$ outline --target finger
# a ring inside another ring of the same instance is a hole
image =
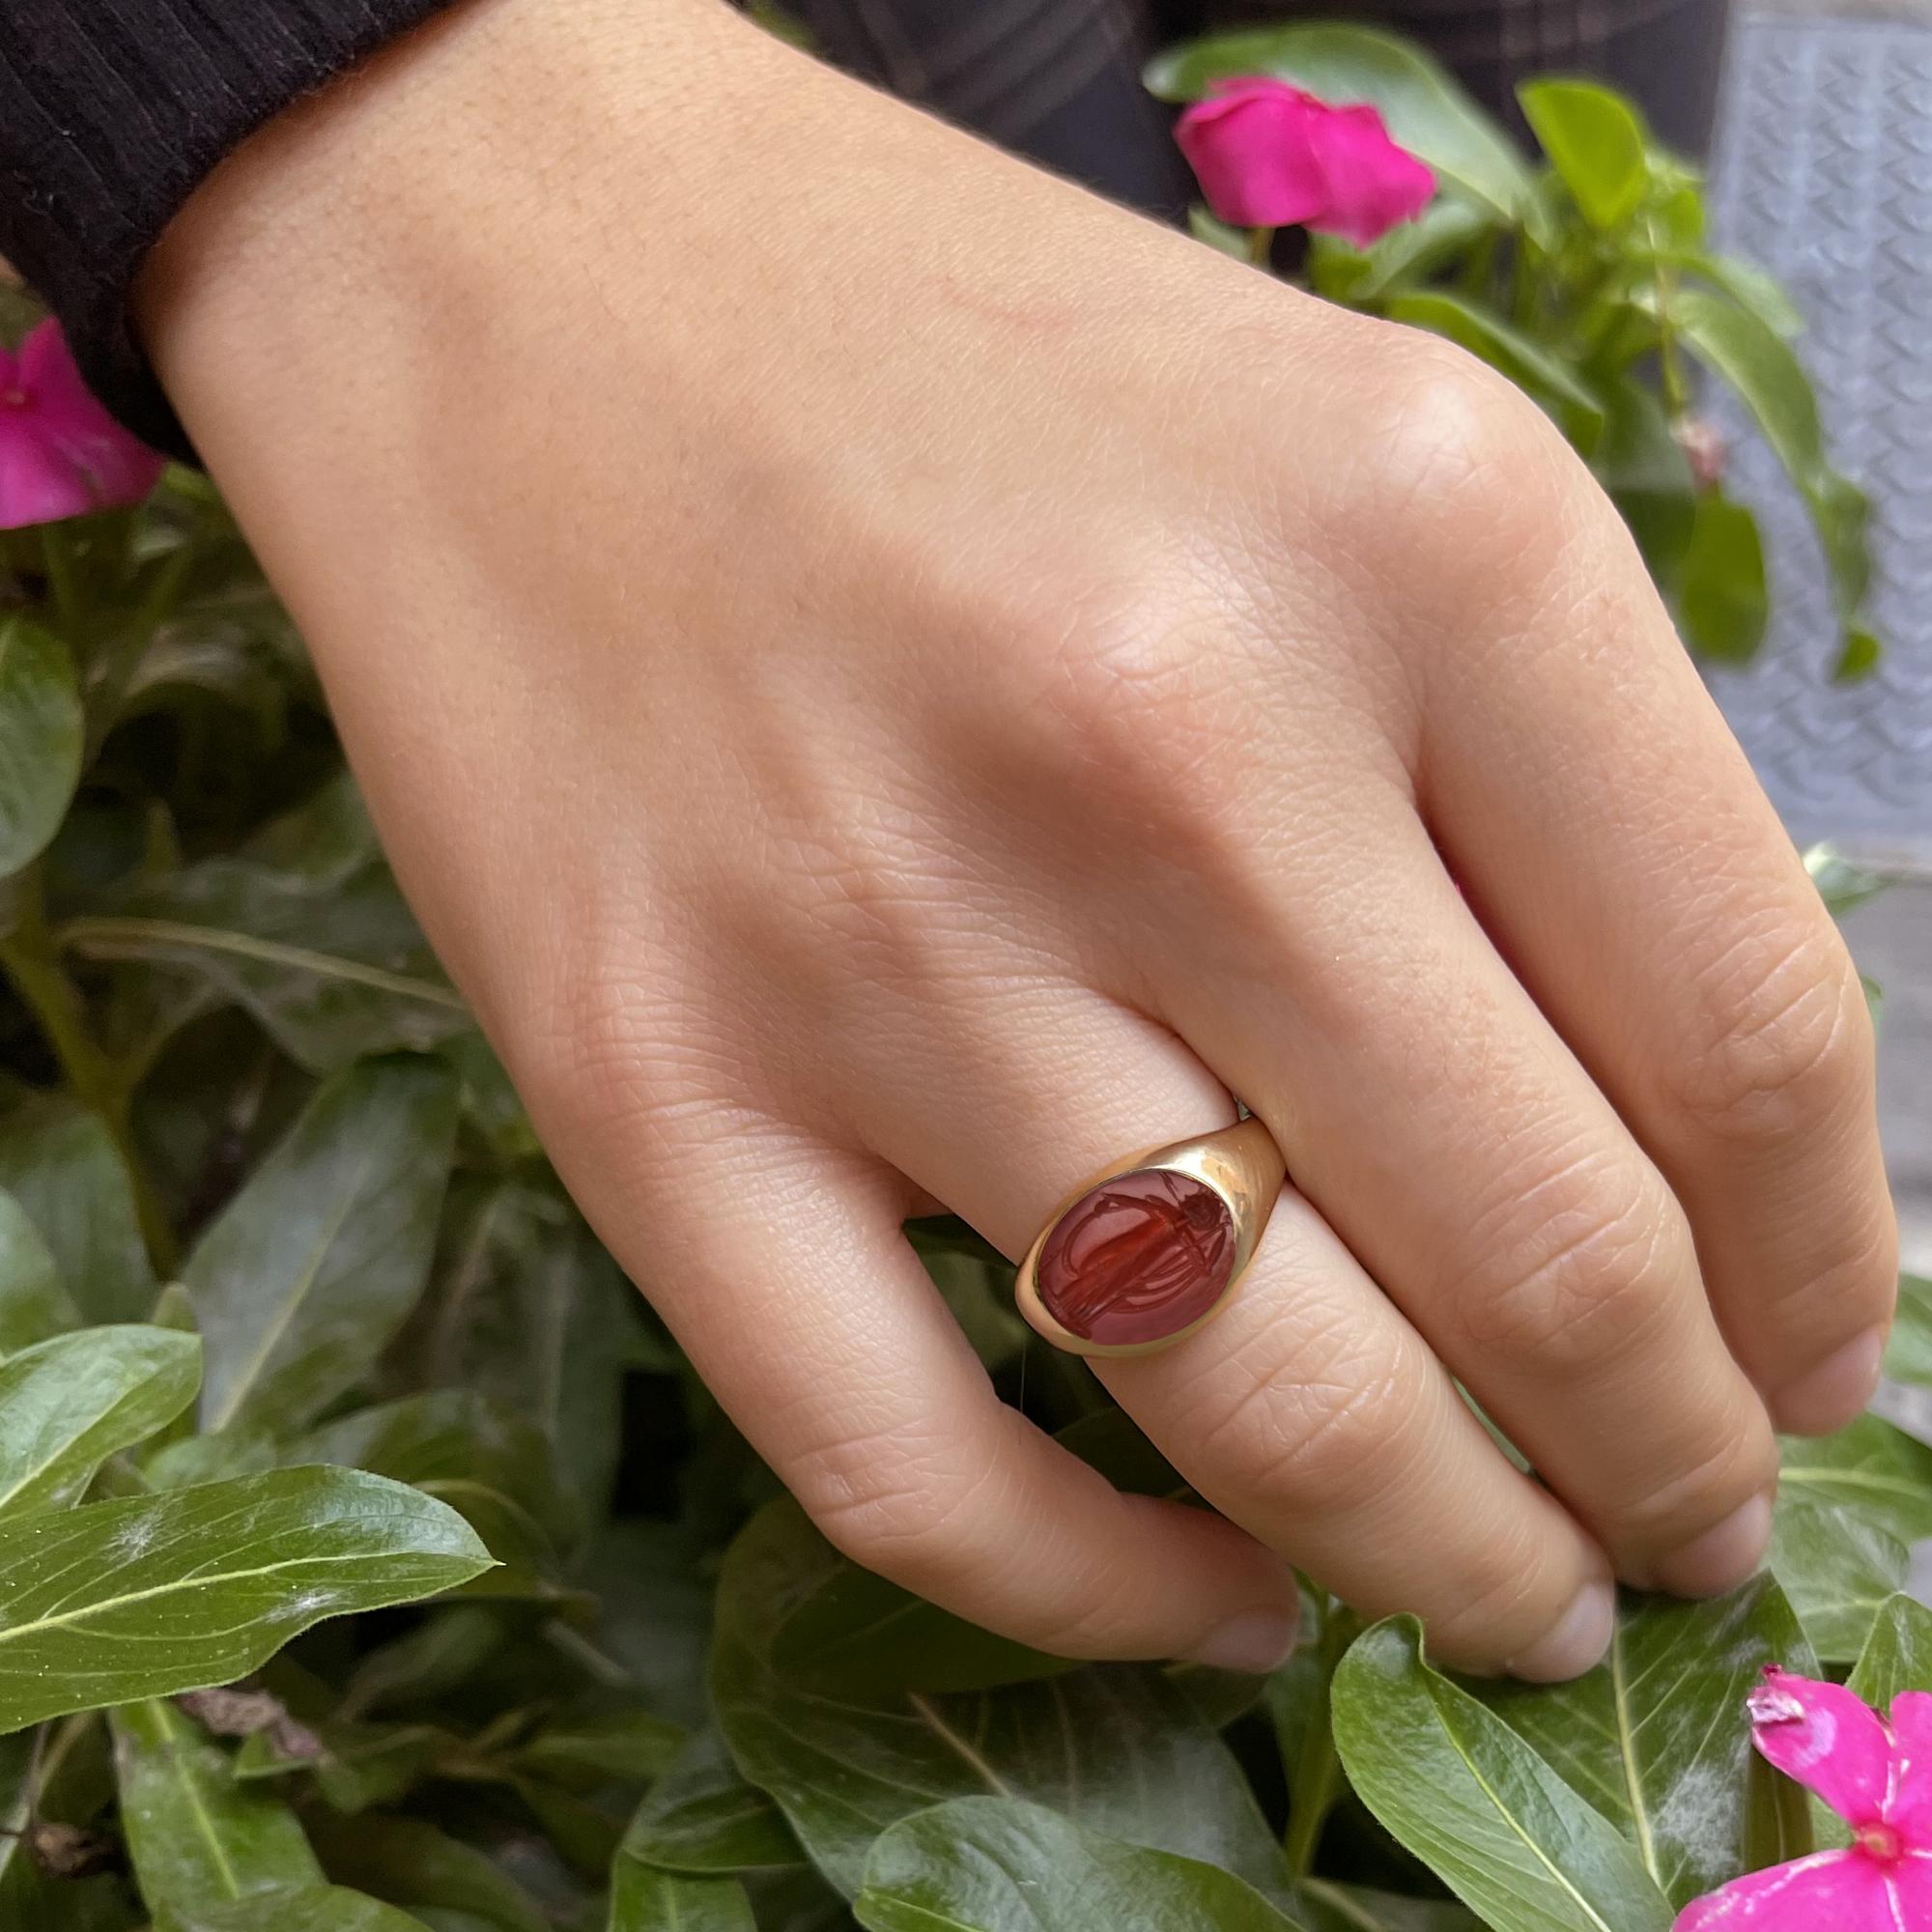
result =
[[[1406,1609],[1425,1618],[1435,1655],[1461,1664],[1554,1679],[1588,1668],[1607,1643],[1613,1611],[1606,1561],[1552,1496],[1520,1474],[1499,1452],[1417,1333],[1378,1290],[1310,1207],[1289,1188],[1230,1304],[1199,1333],[1147,1359],[1095,1361],[1095,1370],[1187,1479],[1222,1511],[1371,1616]],[[897,1079],[881,1083],[874,1104],[882,1147],[1009,1253],[1022,1252],[1055,1206],[1088,1176],[1143,1148],[1228,1123],[1233,1102],[1187,1050],[1161,1030],[1083,989],[1030,992],[1026,1016],[923,1050],[913,1028],[893,1031]],[[950,1067],[944,1115],[923,1104],[931,1060]]]
[[[1500,638],[1484,667],[1444,663],[1425,806],[1442,846],[1522,978],[1653,1155],[1690,1214],[1709,1289],[1729,1344],[1785,1429],[1823,1433],[1848,1423],[1872,1396],[1896,1287],[1896,1232],[1877,1132],[1871,1032],[1861,989],[1848,954],[1781,826],[1676,639],[1620,528],[1605,535],[1590,605],[1548,612],[1521,636]],[[1540,721],[1533,734],[1514,729],[1520,716]]]
[[[1703,1293],[1689,1227],[1662,1179],[1487,941],[1413,816],[1394,794],[1383,806],[1359,799],[1350,872],[1305,892],[1285,876],[1247,888],[1245,921],[1187,920],[1188,952],[1164,952],[1157,993],[1169,1019],[1276,1131],[1298,1185],[1632,1579],[1694,1594],[1729,1587],[1756,1567],[1766,1536],[1776,1455],[1761,1404],[1724,1347]]]
[[[571,1175],[574,1189],[613,1252],[642,1283],[708,1386],[833,1543],[858,1562],[982,1627],[1062,1656],[1120,1658],[1183,1657],[1237,1669],[1271,1669],[1291,1649],[1297,1619],[1294,1581],[1287,1566],[1229,1522],[1179,1502],[1123,1494],[1002,1402],[899,1231],[905,1191],[874,1164],[780,1144],[750,1127],[696,1132],[687,1123],[676,1186],[663,1185],[644,1148],[612,1146]]]

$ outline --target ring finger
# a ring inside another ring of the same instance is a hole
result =
[[[1378,1291],[1311,1207],[1287,1187],[1254,1261],[1222,1313],[1203,1329],[1151,1357],[1096,1362],[1101,1378],[1188,1480],[1225,1514],[1369,1615],[1407,1609],[1424,1617],[1436,1655],[1453,1663],[1553,1679],[1589,1667],[1608,1640],[1613,1606],[1605,1558],[1553,1497],[1518,1472],[1497,1449],[1415,1329]],[[1023,1251],[1056,1203],[1092,1174],[1139,1149],[1227,1124],[1234,1113],[1229,1096],[1179,1040],[1094,992],[1035,985],[993,1026],[978,1005],[969,1037],[942,1041],[891,1028],[892,1076],[871,1081],[873,1143],[920,1186],[954,1208],[1010,1255]],[[953,1104],[937,1120],[922,1100],[943,1072]]]

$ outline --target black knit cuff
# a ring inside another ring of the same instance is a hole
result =
[[[189,456],[190,446],[130,329],[127,298],[146,253],[193,190],[224,156],[278,111],[447,5],[449,0],[0,0],[0,252],[59,314],[84,373],[112,412],[156,447]]]

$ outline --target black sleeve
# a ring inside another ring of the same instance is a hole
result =
[[[185,453],[185,439],[129,330],[127,297],[141,260],[192,191],[225,155],[277,111],[446,5],[448,0],[0,0],[0,253],[60,315],[85,374],[113,412],[156,446]]]

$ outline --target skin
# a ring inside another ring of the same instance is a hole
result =
[[[1419,1612],[1443,1662],[1548,1678],[1586,1668],[1608,1640],[1608,1577],[1700,1594],[1739,1581],[1762,1554],[1779,1428],[1835,1428],[1869,1396],[1895,1284],[1895,1235],[1875,1136],[1870,1033],[1855,974],[1790,845],[1690,665],[1615,514],[1533,406],[1440,341],[1331,310],[824,71],[706,0],[470,0],[259,135],[204,185],[148,266],[139,313],[163,379],[308,638],[406,889],[519,1085],[562,1176],[747,1434],[846,1552],[978,1622],[1064,1654],[1272,1664],[1290,1642],[1293,1562],[1369,1613]],[[1105,1383],[1221,1514],[1122,1496],[1001,1404],[898,1232],[902,1217],[943,1202],[1016,1255],[1064,1195],[1122,1153],[1226,1123],[1237,1094],[1276,1133],[1293,1179],[1228,1312],[1159,1356],[1101,1365]],[[1547,1486],[1518,1475],[1459,1397],[1457,1378],[1529,1454]]]

